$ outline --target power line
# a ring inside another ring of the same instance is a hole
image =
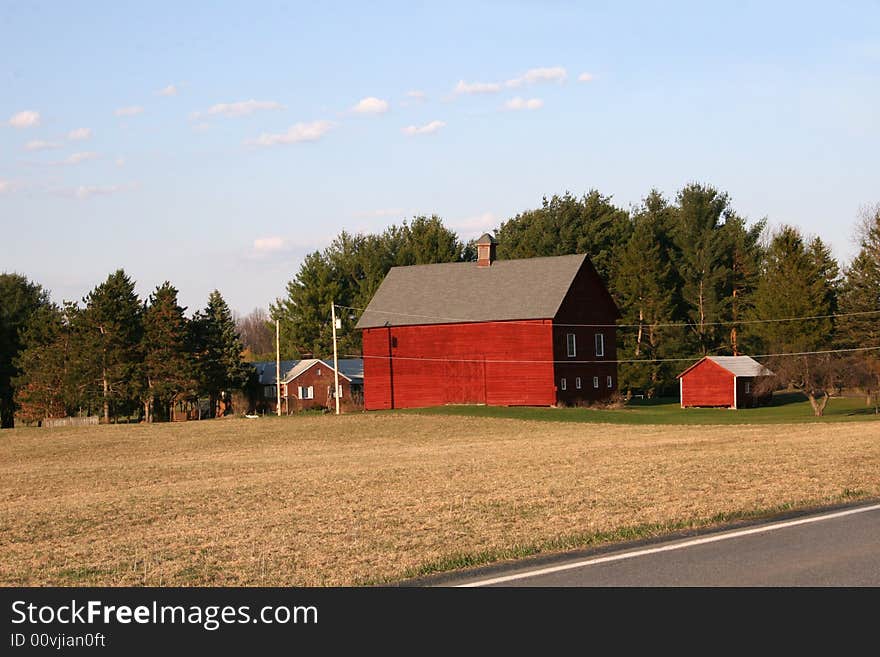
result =
[[[350,358],[392,359],[396,361],[412,361],[474,363],[521,364],[616,364],[682,362],[691,362],[704,356],[698,356],[657,359],[629,359],[575,360],[571,359],[563,360],[533,360],[511,359],[464,359],[432,357],[404,356],[360,355],[347,354],[342,357]],[[831,350],[824,350],[754,355],[750,357],[755,359],[794,356],[819,355],[842,353],[864,352],[880,350],[880,346],[872,346]]]
[[[821,315],[782,318],[743,320],[719,322],[704,322],[700,326],[728,326],[752,324],[805,321],[820,319],[876,315],[880,315],[880,310],[845,313],[837,313]],[[437,321],[467,323],[489,323],[522,324],[542,326],[534,321],[520,320],[477,320],[428,315],[412,314],[372,309],[368,312],[409,318],[430,319]],[[592,324],[558,323],[554,322],[553,326],[566,327],[620,328],[642,328],[651,327],[655,328],[688,327],[698,326],[694,323],[680,322],[652,324],[647,322],[639,324]],[[341,305],[336,305],[337,308],[364,312],[368,309]]]

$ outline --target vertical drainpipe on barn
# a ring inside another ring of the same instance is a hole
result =
[[[388,353],[389,375],[390,401],[390,408],[394,410],[394,381],[392,351],[392,341],[391,326],[389,322],[385,322],[388,329]]]
[[[679,377],[680,387],[680,408],[684,409],[683,390],[683,377]]]
[[[738,405],[737,392],[737,377],[738,376],[734,375],[734,401],[732,409],[737,409]]]

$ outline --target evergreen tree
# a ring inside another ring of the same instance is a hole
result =
[[[759,241],[766,227],[766,220],[762,220],[749,228],[742,219],[734,215],[727,218],[724,228],[730,254],[730,276],[724,308],[724,318],[730,321],[729,340],[730,349],[733,355],[741,355],[739,335],[742,329],[741,321],[751,314],[753,307],[753,294],[760,278],[760,269],[763,257],[763,250]]]
[[[153,292],[144,313],[142,347],[145,383],[143,398],[145,420],[152,423],[156,406],[164,411],[165,416],[170,419],[170,405],[182,394],[194,394],[196,385],[193,373],[192,360],[188,351],[188,327],[184,313],[185,309],[178,305],[178,291],[167,281]]]
[[[652,362],[675,353],[674,333],[662,324],[673,322],[674,302],[676,284],[668,253],[669,243],[666,232],[671,209],[660,193],[654,189],[634,213],[632,234],[629,240],[618,253],[613,289],[621,314],[621,323],[627,325],[618,330],[618,353],[623,360],[644,359],[646,363],[623,363],[620,368],[620,385],[622,389],[643,389],[650,398],[661,391],[674,375],[668,364]]]
[[[190,339],[195,359],[196,371],[201,391],[210,397],[212,416],[216,414],[219,402],[225,394],[244,387],[250,377],[251,369],[242,359],[243,348],[230,310],[219,291],[215,290],[209,295],[207,307],[196,314],[191,323]]]
[[[831,314],[834,282],[829,280],[815,257],[814,249],[807,244],[798,229],[784,225],[774,234],[768,247],[761,277],[754,296],[754,319],[783,319],[795,317],[811,317]],[[757,348],[765,352],[778,353],[800,352],[826,349],[830,346],[833,326],[830,317],[806,320],[763,322],[749,325],[749,333],[757,339]]]
[[[836,267],[818,255],[822,250],[815,240],[808,245],[796,227],[784,226],[773,235],[767,251],[761,279],[754,296],[754,312],[757,319],[784,319],[796,317],[815,317],[794,321],[768,321],[749,325],[749,329],[764,352],[774,354],[765,364],[776,374],[775,382],[805,393],[816,415],[821,416],[833,391],[844,382],[845,367],[842,360],[831,355],[811,353],[832,347],[833,323],[829,315],[833,310]]]
[[[102,401],[102,413],[105,423],[110,421],[111,409],[115,415],[120,411],[130,412],[139,399],[141,390],[140,349],[142,330],[142,307],[134,289],[134,282],[119,268],[84,298],[85,310],[82,317],[83,339],[79,345],[80,352],[74,355],[79,359],[93,358],[100,368],[100,394]]]
[[[613,278],[615,264],[614,249],[627,241],[631,227],[627,212],[613,205],[610,197],[601,195],[597,190],[591,190],[580,199],[568,192],[561,196],[555,195],[549,199],[545,197],[541,208],[524,212],[503,223],[496,232],[498,257],[511,259],[586,253],[603,280],[607,282]]]
[[[13,426],[15,409],[13,379],[22,372],[13,364],[22,349],[22,333],[32,317],[38,310],[49,306],[48,294],[40,285],[31,282],[22,275],[11,273],[0,273],[0,428],[8,428]]]
[[[67,364],[69,341],[69,328],[60,309],[53,305],[45,305],[35,310],[20,336],[22,348],[14,362],[19,373],[13,380],[15,387],[15,401],[18,407],[16,417],[29,424],[41,421],[45,418],[64,417],[67,413],[65,394],[68,385]]]
[[[732,294],[729,290],[732,272],[731,250],[724,227],[726,221],[734,216],[728,195],[708,186],[692,183],[678,193],[676,219],[673,231],[676,249],[677,271],[682,280],[681,295],[681,312],[690,326],[694,350],[701,354],[716,352],[725,345],[724,330],[716,323],[724,321],[727,301]]]
[[[837,327],[838,344],[845,348],[861,348],[880,347],[880,206],[865,215],[859,242],[860,250],[846,269],[840,292],[839,303],[841,315]],[[869,404],[872,399],[876,409],[880,401],[880,350],[867,350],[853,354],[852,369],[855,375],[855,384],[864,389]]]

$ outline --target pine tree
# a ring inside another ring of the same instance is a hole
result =
[[[15,407],[14,396],[16,391],[11,381],[22,372],[13,364],[22,349],[22,333],[32,317],[38,310],[49,306],[48,294],[40,285],[31,282],[22,275],[11,273],[0,273],[0,428],[8,428],[13,426]]]
[[[681,312],[690,326],[694,349],[701,354],[707,354],[717,351],[725,345],[723,331],[717,322],[725,321],[725,311],[732,270],[732,257],[723,223],[733,215],[728,195],[708,186],[692,183],[678,193],[676,218],[673,232],[676,248],[677,271],[682,280],[681,295]]]
[[[665,357],[675,348],[667,328],[661,326],[673,320],[675,283],[668,253],[669,244],[665,232],[670,208],[659,192],[653,191],[634,214],[632,234],[625,246],[619,250],[613,289],[621,314],[621,322],[627,327],[619,329],[619,354],[622,359],[644,359],[646,363],[624,363],[620,368],[621,389],[642,389],[652,398],[668,383],[673,374],[664,363],[650,362]]]
[[[188,327],[183,308],[178,305],[178,291],[167,281],[152,293],[143,318],[144,327],[142,340],[143,368],[145,383],[143,398],[145,420],[152,423],[156,404],[170,417],[169,406],[182,394],[193,394],[196,388],[192,361],[188,352]]]
[[[218,404],[225,394],[244,387],[252,371],[242,359],[243,348],[230,310],[219,291],[215,290],[209,296],[208,304],[205,309],[196,314],[191,324],[190,338],[196,362],[196,370],[201,390],[210,397],[212,415],[216,414]]]
[[[18,407],[16,415],[21,420],[29,424],[41,421],[45,418],[64,417],[67,412],[65,397],[67,382],[67,363],[69,339],[69,325],[65,325],[63,314],[57,306],[46,304],[35,311],[21,333],[21,350],[14,361],[19,373],[13,380],[15,387],[15,401]]]
[[[104,422],[110,422],[111,408],[115,415],[119,410],[130,411],[139,398],[141,385],[140,365],[141,361],[140,346],[142,331],[142,308],[134,288],[134,282],[120,269],[108,277],[106,281],[94,289],[84,300],[86,306],[83,318],[83,327],[90,341],[81,345],[83,349],[95,351],[91,354],[76,354],[81,357],[93,357],[100,367],[100,380]]]
[[[796,317],[814,317],[795,321],[767,321],[749,325],[750,331],[766,353],[774,354],[767,362],[767,366],[776,373],[777,381],[791,388],[802,391],[808,398],[816,415],[821,416],[833,391],[843,380],[844,369],[841,361],[828,354],[811,353],[826,350],[832,346],[833,324],[831,317],[822,317],[831,314],[836,277],[836,266],[818,255],[821,251],[820,245],[814,241],[808,245],[796,227],[784,226],[774,234],[768,248],[761,279],[754,297],[754,312],[757,319],[784,319]]]
[[[845,348],[863,348],[880,347],[880,205],[871,212],[866,212],[860,232],[860,251],[846,269],[841,286],[839,301],[841,315],[837,328],[838,344]],[[880,349],[872,349],[854,353],[852,361],[855,383],[865,390],[868,403],[874,402],[875,412],[880,404]]]

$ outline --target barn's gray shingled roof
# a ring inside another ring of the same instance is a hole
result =
[[[391,268],[356,325],[357,329],[391,326],[508,320],[552,319],[555,315],[587,255],[574,255],[495,261],[488,267],[479,267],[474,263],[446,263]]]

